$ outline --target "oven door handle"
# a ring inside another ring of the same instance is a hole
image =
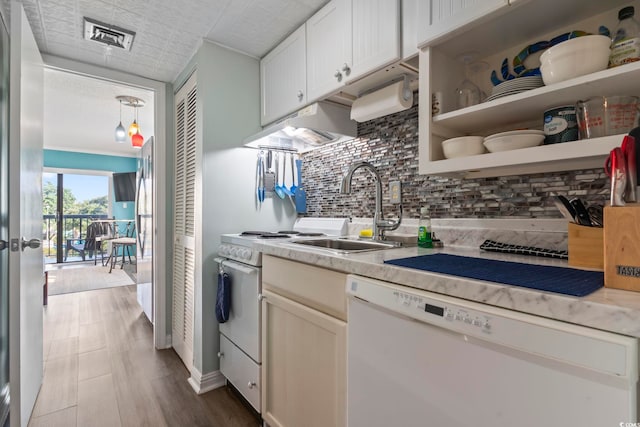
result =
[[[241,264],[224,258],[217,257],[213,259],[224,267],[222,268],[230,268],[241,272],[247,274],[253,274],[257,272],[260,268],[246,266]]]

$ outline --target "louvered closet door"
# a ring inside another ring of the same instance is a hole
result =
[[[174,349],[181,358],[186,367],[190,370],[193,363],[194,278],[195,262],[195,213],[196,181],[196,151],[197,143],[196,120],[196,78],[195,72],[175,96],[176,119],[175,178],[174,219],[173,293],[173,310],[172,341]]]

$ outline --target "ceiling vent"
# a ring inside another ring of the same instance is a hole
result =
[[[136,33],[113,25],[107,24],[85,17],[84,18],[84,39],[124,49],[130,51],[132,43]]]

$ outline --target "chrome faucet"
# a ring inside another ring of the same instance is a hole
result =
[[[375,211],[373,221],[373,240],[384,240],[384,234],[385,230],[395,230],[400,226],[402,214],[402,204],[400,204],[400,216],[397,221],[385,220],[383,216],[382,205],[382,187],[381,178],[377,170],[371,163],[364,161],[359,161],[351,165],[342,180],[340,191],[343,194],[351,194],[351,184],[353,173],[360,168],[367,168],[374,176],[376,188],[375,199]]]

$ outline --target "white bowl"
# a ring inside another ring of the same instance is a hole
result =
[[[503,132],[491,135],[484,138],[484,141],[490,140],[495,138],[504,137],[515,135],[545,135],[543,131],[539,130],[527,129],[521,129],[523,130],[518,130]]]
[[[608,37],[600,35],[590,35],[567,40],[552,47],[546,50],[540,58],[541,64],[540,68],[544,83],[548,85],[606,69],[608,64],[610,49],[609,49],[611,41]]]
[[[485,149],[483,145],[484,138],[481,136],[465,136],[445,140],[442,142],[442,146],[444,155],[447,159],[459,157],[471,156],[485,153]]]
[[[489,152],[495,152],[508,151],[517,149],[533,147],[541,145],[543,143],[545,136],[543,135],[529,133],[529,134],[510,135],[494,137],[489,139],[485,139],[483,144]]]

